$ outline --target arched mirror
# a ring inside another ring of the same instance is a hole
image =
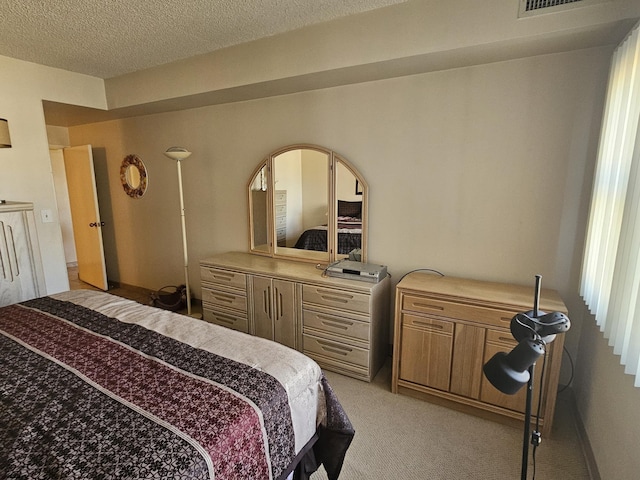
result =
[[[267,157],[255,170],[249,183],[249,211],[251,251],[258,254],[325,263],[348,257],[366,262],[366,241],[368,188],[363,178],[346,160],[330,150],[315,145],[294,145],[278,150]]]
[[[139,198],[143,196],[146,191],[148,184],[148,176],[146,168],[141,159],[136,155],[128,155],[122,162],[120,170],[120,179],[125,193],[134,198]]]

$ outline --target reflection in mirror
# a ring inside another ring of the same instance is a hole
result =
[[[148,184],[148,175],[145,165],[139,157],[135,155],[128,155],[122,162],[120,170],[120,179],[125,193],[133,198],[139,198],[143,196],[146,191]]]
[[[361,175],[345,160],[330,150],[315,145],[295,145],[278,150],[261,163],[254,172],[249,183],[249,214],[251,251],[258,254],[324,263],[347,257],[366,262],[367,242],[367,209],[368,187]]]
[[[140,184],[141,176],[140,178],[140,173],[137,167],[131,165],[126,168],[125,178],[127,183],[131,188],[135,189],[139,188]]]
[[[264,163],[258,170],[254,176],[250,184],[250,213],[252,217],[251,224],[253,225],[251,242],[253,249],[264,252],[269,252],[268,203],[268,199],[267,194],[268,190],[267,183],[267,167]]]
[[[362,249],[363,205],[363,195],[364,185],[345,164],[341,162],[337,162],[336,169],[336,174],[337,224],[337,253],[340,258],[347,257],[351,252],[353,259],[360,260],[361,253],[357,251]]]
[[[326,153],[310,149],[295,149],[283,153],[273,158],[275,213],[275,223],[277,243],[275,250],[275,254],[299,256],[300,252],[291,249],[319,252],[307,254],[319,260],[328,260],[328,241],[327,243],[329,194],[328,185],[329,157]]]

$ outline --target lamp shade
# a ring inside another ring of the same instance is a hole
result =
[[[534,316],[533,312],[528,312],[524,313],[520,313],[514,316],[511,321],[510,328],[512,334],[517,341],[537,335],[542,338],[545,344],[548,344],[555,339],[556,334],[565,333],[570,329],[570,320],[566,315],[560,312],[555,312],[549,313],[539,312],[538,317]]]
[[[0,118],[0,148],[9,148],[12,146],[9,132],[8,123],[6,119]]]
[[[189,157],[193,153],[182,147],[169,147],[164,153],[164,155],[174,160],[179,161],[183,160]]]
[[[528,370],[544,352],[544,345],[539,341],[526,338],[519,342],[517,346],[509,353],[499,352],[492,357],[483,367],[484,374],[491,384],[503,393],[511,395],[516,393],[523,386],[529,381],[530,375]]]

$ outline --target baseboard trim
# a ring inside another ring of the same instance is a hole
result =
[[[568,396],[571,403],[575,425],[579,442],[585,461],[588,471],[590,480],[601,480],[601,478],[595,457],[588,435],[577,406],[577,403],[573,389],[570,386],[567,390]]]

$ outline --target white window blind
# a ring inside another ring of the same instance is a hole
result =
[[[618,46],[613,55],[593,188],[590,213],[584,254],[580,292],[600,328],[625,367],[625,373],[635,375],[635,386],[640,388],[640,172],[640,132],[639,128],[640,106],[640,24],[637,24],[624,41]]]

